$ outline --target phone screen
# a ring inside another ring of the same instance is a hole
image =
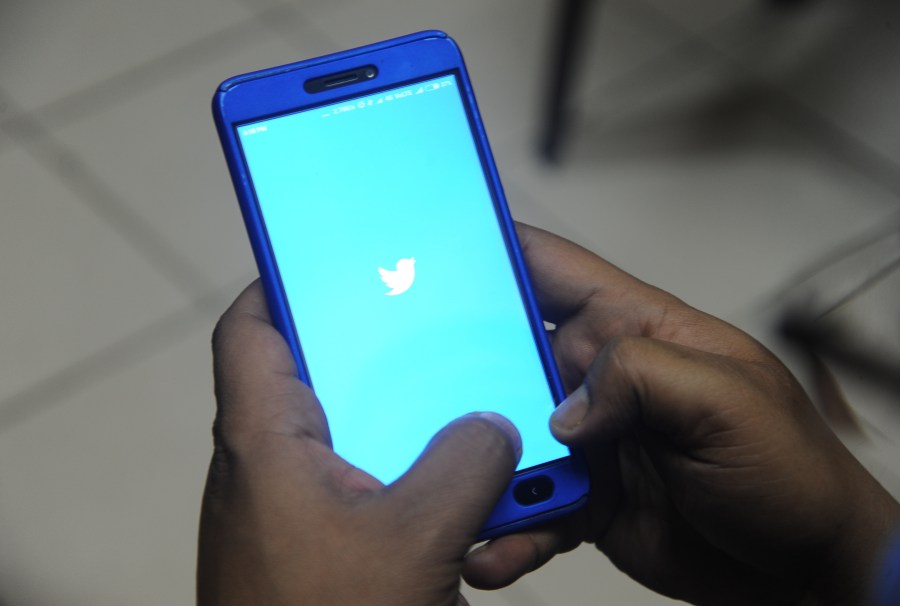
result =
[[[238,134],[311,383],[326,412],[336,453],[388,484],[405,472],[437,431],[454,418],[473,411],[493,410],[511,419],[524,437],[520,471],[568,456],[568,450],[551,437],[547,420],[555,404],[529,322],[455,74],[448,74],[375,93],[238,126]]]

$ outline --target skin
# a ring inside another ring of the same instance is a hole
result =
[[[900,520],[900,508],[828,430],[793,377],[775,357],[747,335],[618,270],[586,250],[543,231],[519,225],[520,238],[545,319],[557,324],[552,343],[570,396],[553,415],[550,427],[558,439],[583,451],[592,477],[590,504],[571,517],[528,532],[497,539],[471,553],[466,553],[515,467],[522,445],[509,422],[494,414],[470,415],[454,422],[437,435],[408,474],[387,488],[333,454],[323,411],[311,391],[299,381],[289,349],[271,324],[258,283],[243,293],[218,323],[213,342],[218,410],[214,430],[215,448],[202,508],[198,570],[198,604],[458,604],[460,574],[474,587],[499,588],[585,541],[595,543],[619,568],[653,590],[698,604],[860,604],[883,541]]]
[[[823,421],[796,380],[777,358],[749,336],[620,271],[588,251],[541,230],[520,225],[519,234],[545,319],[557,324],[552,343],[567,389],[574,391],[551,417],[551,430],[561,442],[583,450],[593,477],[590,504],[569,519],[526,533],[500,538],[469,556],[464,573],[467,581],[480,588],[498,588],[585,541],[594,543],[620,569],[656,592],[697,604],[862,604],[883,543],[900,521],[900,507],[843,446]]]
[[[521,451],[519,436],[509,421],[493,413],[472,414],[457,420],[436,435],[411,470],[387,488],[333,453],[324,413],[313,392],[297,379],[297,370],[287,345],[272,325],[259,283],[252,284],[222,317],[212,339],[218,410],[213,432],[215,446],[202,507],[198,558],[198,605],[309,604],[316,606],[466,604],[458,592],[464,557],[513,472]]]

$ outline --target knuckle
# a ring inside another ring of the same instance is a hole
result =
[[[227,449],[217,444],[214,449],[207,476],[205,488],[205,499],[223,499],[226,494],[229,481],[233,467],[234,467],[231,455]]]
[[[219,319],[212,333],[211,342],[216,378],[217,383],[226,379],[230,373],[222,366],[228,366],[230,355],[235,345],[236,338],[235,329],[236,331],[234,314],[230,311],[226,311]]]
[[[233,332],[236,326],[244,314],[237,309],[235,303],[221,314],[214,328],[212,336],[213,346],[222,345],[230,341]]]
[[[228,313],[227,311],[221,315],[216,323],[212,333],[212,342],[214,349],[224,340],[224,333],[227,329],[228,317]]]

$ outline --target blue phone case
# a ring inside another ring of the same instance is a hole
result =
[[[213,99],[213,112],[274,323],[286,340],[297,362],[301,380],[310,385],[309,373],[296,335],[286,297],[237,134],[238,125],[302,108],[359,96],[386,83],[402,84],[453,70],[458,74],[463,96],[478,149],[481,156],[515,274],[522,291],[534,334],[555,401],[559,403],[565,395],[526,271],[523,257],[461,54],[455,42],[442,31],[426,31],[322,57],[233,77],[221,83]],[[512,532],[575,510],[586,502],[589,485],[586,468],[576,452],[569,459],[519,473],[489,518],[480,537],[484,539]],[[305,92],[303,83],[308,80],[357,68],[362,65],[375,65],[378,71],[378,82],[353,88],[352,94],[344,87],[313,93]],[[554,486],[552,497],[534,505],[521,505],[514,494],[514,487],[541,481],[549,476]]]

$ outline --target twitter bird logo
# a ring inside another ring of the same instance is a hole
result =
[[[415,278],[415,258],[404,259],[399,260],[396,264],[396,270],[387,270],[381,267],[378,268],[382,280],[391,290],[384,294],[391,296],[399,295],[407,291],[411,286]]]

